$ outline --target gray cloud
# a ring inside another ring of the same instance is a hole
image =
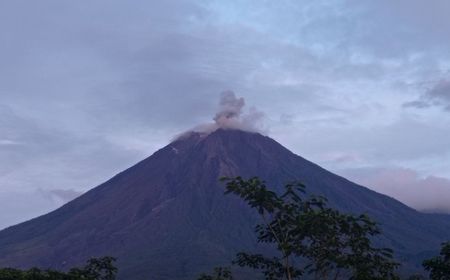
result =
[[[442,161],[439,162],[441,166],[450,167],[446,162],[446,156],[450,156],[450,148],[448,144],[450,133],[448,129],[449,122],[444,118],[439,122],[428,122],[410,117],[405,117],[385,123],[377,122],[371,122],[370,118],[366,119],[360,119],[364,114],[357,111],[337,114],[333,113],[329,118],[324,117],[316,119],[297,120],[291,126],[297,128],[296,133],[292,134],[287,131],[286,137],[279,128],[272,128],[272,131],[279,131],[278,139],[296,152],[323,164],[330,168],[338,168],[342,162],[336,164],[337,158],[358,158],[359,162],[351,163],[360,165],[403,164],[414,162],[415,165],[429,165],[429,162],[422,162],[425,160],[443,156]],[[375,109],[369,114],[370,107],[365,109],[367,115],[373,114],[374,118],[380,118],[383,113]]]
[[[432,105],[427,101],[423,100],[414,100],[416,101],[411,101],[403,103],[403,105],[401,105],[405,108],[417,108],[419,109],[428,108]]]
[[[362,168],[345,170],[339,172],[344,176],[360,184],[368,187],[378,192],[386,194],[412,207],[422,211],[441,212],[450,213],[450,206],[448,202],[450,201],[450,179],[433,176],[422,177],[414,170],[402,168]]]
[[[436,83],[422,95],[421,95],[419,99],[414,101],[404,103],[403,106],[406,107],[412,107],[421,109],[423,108],[427,108],[432,106],[436,106],[443,107],[445,110],[450,112],[450,80],[443,79]]]
[[[46,198],[50,200],[52,200],[60,204],[63,204],[72,200],[81,195],[83,192],[71,189],[56,189],[46,190],[38,189],[39,193]]]
[[[4,190],[3,187],[0,193],[0,205],[4,211],[0,211],[0,229],[1,229],[19,222],[22,222],[40,215],[46,214],[48,212],[79,196],[82,192],[70,189],[58,189],[46,190],[42,189],[32,190]]]
[[[420,109],[427,108],[434,106],[442,107],[446,111],[450,111],[450,80],[444,79],[436,83],[416,100],[404,103],[403,106],[404,108],[412,107]]]
[[[0,203],[2,211],[0,211],[0,229],[10,226],[17,223],[25,221],[44,214],[62,205],[61,204],[51,199],[49,199],[38,191],[25,192],[5,190],[3,187],[0,193]]]
[[[426,94],[429,95],[431,99],[435,99],[441,101],[439,102],[443,102],[450,103],[450,81],[448,80],[441,80],[430,90]]]
[[[343,165],[351,167],[391,164],[414,167],[430,166],[426,173],[450,177],[449,156],[449,114],[431,111],[436,102],[445,107],[448,103],[442,94],[428,99],[413,99],[423,93],[423,82],[441,79],[448,74],[450,38],[450,26],[447,14],[448,1],[355,1],[334,2],[318,0],[313,3],[286,0],[269,3],[254,1],[233,1],[226,4],[219,1],[134,1],[127,3],[105,1],[78,1],[67,3],[55,0],[34,2],[18,0],[0,2],[0,31],[4,42],[0,46],[0,189],[21,201],[30,196],[16,194],[56,190],[85,191],[168,143],[172,136],[189,128],[209,121],[216,112],[217,94],[228,88],[265,113],[263,129],[270,128],[270,135],[296,152],[333,169]],[[42,199],[42,204],[22,210],[40,213],[53,207],[49,199]],[[240,122],[250,122],[262,114],[251,110],[240,116]],[[400,110],[407,101],[417,102],[408,106],[431,106],[429,110]],[[10,212],[11,204],[1,204],[0,212]]]

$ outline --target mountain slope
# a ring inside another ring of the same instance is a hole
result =
[[[240,175],[244,177],[258,176],[266,180],[269,186],[281,186],[288,181],[299,180],[306,184],[308,192],[325,195],[333,206],[347,212],[359,213],[366,212],[381,224],[384,232],[381,244],[394,248],[402,262],[412,269],[424,255],[437,250],[441,242],[450,238],[450,216],[419,213],[395,200],[367,189],[329,172],[289,151],[273,140],[256,133],[220,129],[208,135],[191,133],[173,142],[146,159],[51,213],[6,229],[0,232],[0,266],[15,266],[24,267],[37,266],[64,269],[80,263],[92,256],[110,255],[118,257],[121,279],[193,279],[199,272],[208,271],[215,265],[226,264],[238,250],[256,248],[253,226],[259,221],[242,201],[235,197],[223,195],[224,187],[218,181],[218,177]]]

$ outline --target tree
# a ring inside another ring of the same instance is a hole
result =
[[[114,266],[115,258],[111,257],[103,257],[101,258],[93,258],[89,259],[84,267],[80,268],[71,268],[68,273],[54,270],[42,270],[38,268],[32,268],[28,270],[22,270],[10,268],[6,268],[0,269],[0,280],[81,280],[79,279],[88,280],[114,280],[118,269]]]
[[[237,254],[233,264],[243,267],[247,267],[261,271],[267,279],[299,279],[306,275],[310,275],[317,279],[346,279],[359,280],[398,279],[395,273],[398,263],[394,262],[392,256],[392,250],[385,248],[377,248],[372,245],[371,238],[381,233],[375,223],[365,215],[356,216],[341,213],[337,210],[327,207],[327,201],[324,197],[316,196],[305,197],[305,185],[297,183],[286,184],[284,192],[280,195],[268,189],[264,182],[256,177],[246,180],[239,177],[222,179],[226,184],[226,194],[234,194],[240,197],[261,216],[263,223],[256,226],[255,230],[258,236],[258,242],[276,245],[278,256],[267,256],[242,252]],[[225,278],[208,278],[212,279],[227,279]]]
[[[107,256],[108,257],[96,258],[92,258],[88,260],[86,265],[82,269],[77,268],[73,268],[69,271],[68,275],[75,277],[75,279],[81,279],[104,280],[114,280],[118,269],[114,266],[115,258]]]
[[[425,280],[429,279],[427,278],[421,274],[416,274],[412,275],[405,279],[408,280]]]
[[[202,274],[198,279],[199,280],[233,280],[233,277],[231,272],[229,268],[228,268],[216,267],[218,268],[214,268],[214,273],[211,275]]]
[[[430,259],[423,261],[423,265],[426,270],[430,272],[430,278],[433,280],[450,280],[450,242],[443,243],[441,248],[440,255]]]

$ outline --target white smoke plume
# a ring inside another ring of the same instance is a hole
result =
[[[227,90],[221,93],[218,110],[213,119],[214,123],[208,123],[199,125],[188,131],[174,138],[177,139],[192,132],[196,132],[208,134],[218,129],[234,129],[265,134],[267,130],[263,122],[264,117],[264,113],[263,113],[252,106],[247,112],[244,111],[245,101],[243,97],[236,97],[235,92]]]
[[[219,110],[213,119],[217,128],[232,129],[237,129],[246,131],[257,132],[262,132],[265,130],[263,122],[264,114],[252,107],[247,111],[249,112],[244,112],[243,109],[245,106],[245,102],[244,98],[240,97],[241,98],[236,97],[234,92],[230,91],[222,92],[221,97],[219,104]]]
[[[221,94],[221,99],[219,104],[220,108],[215,117],[214,118],[215,123],[220,127],[224,127],[225,128],[238,126],[241,121],[240,118],[242,114],[242,110],[245,105],[245,101],[243,97],[237,98],[234,93],[235,92],[230,91],[226,91]]]

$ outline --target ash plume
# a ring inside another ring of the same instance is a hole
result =
[[[248,111],[244,111],[245,103],[245,99],[242,97],[237,97],[233,91],[228,90],[221,93],[218,110],[213,118],[214,122],[207,123],[199,125],[190,130],[174,138],[178,139],[193,132],[208,134],[218,129],[233,129],[266,134],[266,129],[263,122],[264,113],[251,106]]]
[[[234,93],[235,92],[230,91],[226,91],[221,94],[221,99],[219,103],[219,112],[217,112],[215,117],[213,118],[216,124],[220,127],[226,127],[233,126],[240,122],[240,118],[242,114],[242,110],[245,105],[245,101],[243,97],[237,98]]]
[[[242,111],[245,106],[245,101],[243,97],[237,98],[234,92],[230,91],[226,91],[221,93],[221,98],[219,104],[219,110],[213,119],[217,128],[236,129],[254,132],[263,132],[264,128],[263,122],[264,114],[252,107],[246,112]]]

